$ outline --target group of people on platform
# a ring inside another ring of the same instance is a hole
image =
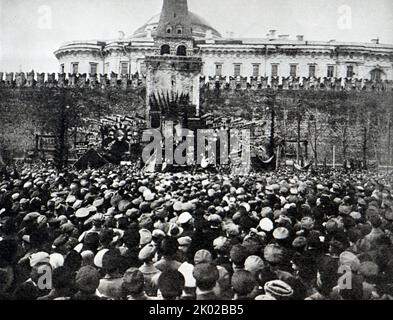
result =
[[[204,171],[169,173],[144,173],[135,166],[108,166],[95,170],[59,172],[49,167],[29,164],[0,175],[0,300],[278,300],[389,300],[393,298],[393,212],[392,179],[385,173],[358,171],[350,173],[338,170],[324,171],[293,172],[283,169],[270,172],[251,172],[246,176],[234,176],[224,172],[212,173]]]

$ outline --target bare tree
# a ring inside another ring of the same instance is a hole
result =
[[[348,113],[345,114],[341,116],[338,116],[334,117],[333,121],[331,123],[331,132],[338,140],[341,145],[342,149],[342,153],[343,161],[347,161],[348,150],[350,146],[351,141],[351,137],[350,132],[351,131],[350,124],[350,118]]]
[[[329,132],[329,128],[327,118],[328,114],[319,110],[314,104],[305,109],[305,116],[307,120],[307,132],[309,143],[311,147],[314,156],[314,160],[315,164],[318,164],[318,147],[326,133]]]

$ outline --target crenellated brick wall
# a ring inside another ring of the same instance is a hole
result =
[[[373,81],[368,79],[348,78],[331,78],[281,77],[210,77],[200,76],[200,88],[206,88],[210,90],[263,90],[267,89],[280,90],[310,90],[333,91],[363,91],[376,92],[393,91],[393,81]],[[146,86],[146,77],[137,74],[131,75],[120,75],[112,72],[110,75],[104,74],[95,75],[89,74],[66,74],[23,72],[12,72],[8,73],[0,72],[0,87],[75,87],[98,88],[104,89],[106,88],[133,89]]]
[[[367,159],[376,159],[383,164],[390,164],[389,146],[393,152],[393,145],[389,139],[389,128],[393,127],[393,97],[392,82],[372,82],[367,80],[331,79],[291,79],[249,78],[201,77],[200,104],[202,113],[213,113],[215,117],[262,119],[266,121],[266,125],[262,130],[267,137],[270,129],[270,113],[266,101],[266,94],[276,93],[276,135],[292,140],[297,138],[297,116],[301,114],[301,139],[314,140],[313,131],[314,125],[310,118],[310,114],[315,114],[318,119],[318,137],[317,141],[318,157],[321,163],[325,157],[331,164],[333,146],[336,146],[336,163],[343,161],[343,145],[338,132],[333,130],[336,122],[347,119],[348,123],[348,144],[347,157],[363,158],[363,129],[367,126]],[[146,105],[146,93],[145,78],[134,75],[130,77],[115,74],[98,76],[33,73],[0,73],[0,151],[7,150],[15,157],[23,157],[27,150],[34,148],[36,133],[50,132],[56,129],[60,104],[58,96],[67,91],[69,96],[68,104],[75,110],[85,105],[84,113],[78,117],[88,117],[97,120],[107,115],[116,114],[123,115],[144,114]],[[312,157],[312,149],[309,145],[309,156]],[[298,108],[301,100],[304,108]]]

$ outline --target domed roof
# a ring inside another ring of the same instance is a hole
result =
[[[203,18],[193,12],[189,11],[189,15],[191,20],[193,37],[198,38],[205,38],[208,31],[211,31],[213,38],[221,38],[221,34],[215,29]],[[152,17],[148,22],[134,32],[132,36],[134,38],[143,38],[147,36],[147,31],[150,30],[152,31],[152,35],[154,35],[160,19],[160,13]]]

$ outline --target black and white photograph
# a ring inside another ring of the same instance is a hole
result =
[[[207,315],[240,317],[248,312],[247,300],[305,301],[310,300],[393,300],[393,2],[389,0],[53,0],[0,0],[0,301],[84,300],[105,301],[143,301],[144,317],[185,318]],[[256,302],[261,309],[265,302]]]

